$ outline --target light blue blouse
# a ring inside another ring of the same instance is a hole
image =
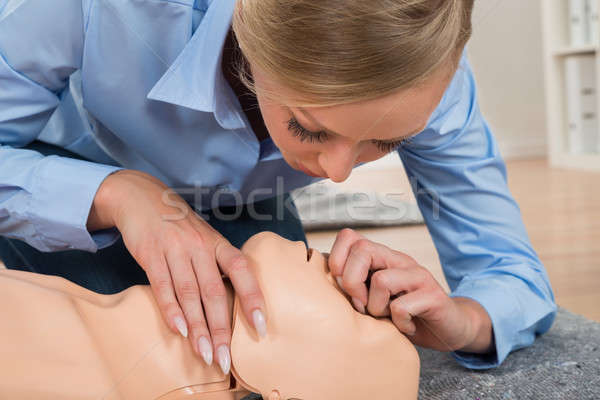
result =
[[[87,216],[98,187],[106,176],[122,167],[150,173],[177,190],[200,210],[222,205],[250,202],[312,183],[317,180],[289,167],[271,140],[258,141],[236,97],[221,73],[221,50],[230,25],[234,0],[0,0],[0,234],[23,240],[41,251],[79,249],[93,252],[114,243],[119,233],[114,229],[90,233],[86,229]],[[496,353],[485,356],[453,352],[458,362],[473,369],[498,366],[510,351],[532,344],[535,336],[548,330],[554,318],[556,307],[546,272],[530,243],[517,206],[507,187],[505,166],[495,140],[477,105],[475,81],[465,54],[459,68],[428,123],[427,128],[398,150],[437,250],[453,296],[469,297],[481,303],[493,321]],[[59,146],[88,158],[91,162],[41,154],[20,148],[36,139]]]

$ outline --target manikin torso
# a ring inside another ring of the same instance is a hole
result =
[[[418,387],[419,361],[415,348],[395,327],[389,319],[378,319],[357,313],[331,277],[324,256],[316,251],[307,252],[303,242],[290,242],[268,231],[251,237],[242,249],[257,277],[266,302],[267,338],[260,339],[238,308],[238,301],[230,285],[226,284],[233,316],[232,360],[231,374],[224,375],[216,362],[209,367],[192,351],[189,341],[171,332],[164,323],[148,286],[135,286],[115,295],[100,295],[60,278],[10,270],[0,271],[0,313],[3,317],[0,334],[0,398],[21,399],[88,399],[237,400],[253,391],[261,394],[266,399],[416,399]]]

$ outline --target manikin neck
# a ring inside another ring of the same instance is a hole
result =
[[[239,400],[250,394],[254,390],[241,379],[235,370],[234,363],[232,362],[230,374],[230,388],[224,391],[210,392],[206,392],[206,387],[203,385],[198,385],[177,389],[162,396],[156,400],[183,400],[187,399],[202,400]],[[224,283],[226,288],[229,308],[229,313],[232,317],[232,333],[235,328],[235,322],[238,309],[238,302],[235,298],[234,291],[230,281],[224,277]]]

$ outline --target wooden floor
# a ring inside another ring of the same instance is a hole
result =
[[[509,186],[521,209],[524,221],[533,244],[548,272],[558,304],[570,310],[600,322],[600,173],[583,172],[549,168],[545,160],[511,161],[507,162]],[[425,226],[414,226],[380,229],[366,229],[359,231],[367,237],[413,256],[420,264],[428,267],[440,282],[445,283],[436,251]],[[353,190],[377,190],[396,193],[404,192],[408,201],[414,201],[403,172],[396,170],[377,171],[356,169],[349,181],[342,183]],[[309,244],[320,251],[329,251],[335,237],[335,232],[320,232],[308,234]]]
[[[549,168],[544,160],[508,161],[509,186],[520,206],[533,245],[546,267],[553,286],[558,304],[570,310],[600,322],[600,173],[581,172]],[[421,264],[429,268],[440,282],[447,288],[435,249],[425,225],[404,227],[360,230],[366,237],[411,255]],[[349,180],[339,185],[354,190],[379,190],[388,193],[404,193],[407,201],[414,201],[403,171],[397,169],[378,171],[357,169]],[[307,234],[310,246],[329,253],[337,232],[320,232]]]

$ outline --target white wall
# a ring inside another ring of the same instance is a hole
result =
[[[539,0],[476,0],[473,18],[473,35],[467,46],[469,59],[477,81],[479,102],[482,112],[498,141],[502,155],[507,159],[544,156],[546,152],[546,129],[543,80],[541,19],[541,8]],[[384,168],[398,164],[398,158],[395,153],[360,168]]]
[[[473,36],[467,47],[470,61],[473,68],[478,87],[479,101],[483,113],[498,141],[501,151],[505,158],[513,158],[535,156],[542,156],[546,154],[546,130],[543,76],[543,67],[541,21],[541,3],[537,0],[475,0],[475,8],[473,18]]]

